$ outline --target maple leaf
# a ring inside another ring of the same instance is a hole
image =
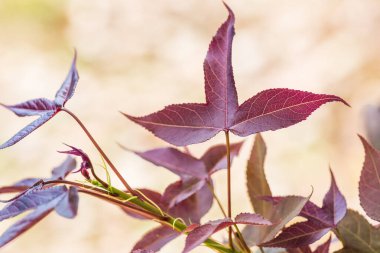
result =
[[[371,146],[363,137],[359,136],[361,140],[365,150],[365,159],[361,173],[359,184],[359,191],[360,203],[363,208],[369,217],[375,220],[380,221],[380,198],[379,200],[380,192],[380,152]]]
[[[338,223],[342,220],[346,213],[347,207],[345,199],[337,187],[334,176],[330,169],[331,179],[331,185],[329,190],[324,197],[322,209],[310,201],[305,204],[299,215],[308,219],[307,221],[297,223],[286,228],[282,232],[282,233],[272,240],[261,244],[261,246],[270,247],[274,247],[295,248],[308,245],[316,241],[332,229],[336,227]],[[276,198],[268,198],[266,198],[277,202],[284,197]]]
[[[260,134],[256,134],[254,143],[249,160],[248,160],[246,173],[248,194],[252,205],[255,212],[260,214],[266,217],[272,207],[270,203],[257,197],[261,196],[271,196],[272,194],[268,183],[265,176],[264,166],[264,162],[266,154],[266,146],[264,140]]]
[[[275,202],[272,202],[272,208],[263,216],[274,224],[270,226],[260,227],[256,227],[248,226],[243,229],[242,233],[246,242],[250,246],[254,246],[269,241],[275,237],[287,223],[293,219],[298,216],[304,206],[308,200],[308,198],[297,196],[288,196],[282,198]]]
[[[172,216],[182,219],[185,224],[190,226],[200,223],[200,219],[208,212],[211,207],[213,199],[213,196],[207,186],[203,186],[200,190],[195,193],[184,200],[169,208],[167,202],[165,201],[160,193],[146,189],[139,189],[144,195],[158,205],[162,209]],[[135,244],[133,252],[138,249],[145,250],[152,250],[157,251],[168,243],[176,238],[180,234],[171,228],[161,226],[148,232]],[[124,208],[122,209],[129,215],[135,218],[142,219],[146,219],[143,217],[135,214]],[[175,187],[181,182],[175,182],[167,188]]]
[[[344,247],[339,253],[375,253],[380,252],[380,230],[371,225],[364,217],[357,212],[353,210],[348,210],[346,215],[343,219],[338,225],[337,230],[340,233],[335,233],[342,243]]]
[[[179,176],[182,179],[170,185],[165,191],[163,196],[163,200],[167,205],[170,208],[202,189],[206,193],[208,190],[208,184],[212,184],[211,175],[220,170],[227,168],[227,149],[226,145],[217,145],[210,147],[199,159],[187,153],[182,152],[174,148],[159,148],[150,150],[143,152],[132,151],[122,146],[125,150],[133,152],[142,158],[154,164],[165,168]],[[231,162],[239,153],[243,142],[238,142],[230,146]],[[209,193],[203,198],[208,200]]]
[[[78,205],[78,197],[77,189],[72,187],[68,189],[64,186],[56,186],[44,189],[39,185],[33,187],[0,210],[0,221],[19,215],[34,208],[32,212],[15,223],[4,232],[0,237],[0,248],[17,237],[30,228],[51,212],[54,210],[60,215],[67,218],[72,218],[76,216]]]
[[[276,247],[291,248],[295,248],[303,246],[308,245],[318,240],[328,232],[330,231],[330,228],[325,226],[320,223],[316,223],[312,221],[307,221],[305,222],[300,222],[292,225],[282,230],[281,234],[272,240],[266,243],[260,244],[260,246],[267,247]]]
[[[177,231],[170,227],[162,226],[155,228],[143,236],[135,245],[132,250],[132,252],[134,252],[138,250],[143,250],[155,252],[158,251],[169,242],[176,238],[181,234]]]
[[[186,253],[193,249],[205,241],[209,237],[213,234],[223,229],[233,225],[240,224],[259,225],[268,226],[273,224],[261,216],[257,214],[247,213],[241,213],[235,217],[235,221],[229,218],[219,219],[220,220],[210,221],[203,225],[198,226],[191,231],[189,233],[186,239],[185,247],[182,253]]]
[[[280,88],[265,90],[252,97],[239,106],[237,93],[234,80],[231,61],[232,41],[234,34],[234,15],[231,9],[226,5],[229,15],[227,19],[218,30],[211,42],[203,65],[204,69],[206,103],[191,103],[170,105],[159,111],[142,117],[137,117],[122,113],[129,119],[145,128],[161,139],[174,145],[181,146],[203,142],[211,138],[221,131],[230,131],[239,136],[245,136],[264,131],[281,129],[303,121],[315,110],[327,102],[338,101],[348,105],[344,100],[336,96]]]
[[[315,222],[321,223],[328,227],[334,228],[343,217],[345,216],[347,208],[346,200],[338,188],[332,171],[330,168],[331,182],[330,188],[324,197],[322,209],[310,201],[306,204],[300,214],[302,216],[310,220],[317,221]]]
[[[57,92],[54,100],[43,98],[34,99],[21,103],[13,105],[9,105],[1,104],[3,106],[13,112],[18,116],[22,117],[27,116],[39,116],[39,118],[35,120],[19,131],[14,136],[4,143],[0,145],[0,150],[11,146],[15,144],[24,138],[32,132],[41,126],[56,115],[64,106],[67,101],[73,96],[77,83],[79,79],[78,73],[76,69],[76,52],[75,50],[74,58],[72,62],[71,67],[63,83],[60,88]]]

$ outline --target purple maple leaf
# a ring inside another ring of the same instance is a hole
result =
[[[283,230],[282,233],[272,240],[261,244],[261,246],[270,247],[274,247],[295,248],[308,245],[320,239],[324,235],[332,229],[336,227],[338,223],[342,220],[346,213],[347,209],[346,201],[336,184],[334,176],[330,169],[331,177],[331,185],[329,190],[324,197],[322,209],[310,201],[308,201],[301,211],[299,215],[308,219],[308,221],[297,223]],[[267,197],[266,199],[274,201],[274,203],[278,202],[284,197]]]
[[[206,103],[191,103],[170,105],[159,111],[142,117],[135,117],[124,113],[127,118],[142,126],[161,139],[174,145],[181,146],[203,142],[211,138],[221,131],[230,131],[239,136],[247,136],[259,132],[284,128],[303,121],[315,110],[327,102],[338,101],[348,105],[344,100],[334,95],[316,94],[302,91],[286,89],[273,89],[265,90],[252,97],[239,106],[237,93],[234,80],[231,61],[232,41],[234,34],[234,15],[230,8],[226,5],[229,15],[227,19],[218,30],[211,42],[204,63],[204,72]]]
[[[370,217],[375,220],[380,221],[380,177],[379,179],[380,171],[380,152],[371,146],[363,137],[359,136],[361,140],[365,150],[365,159],[361,173],[359,185],[359,191],[360,203],[366,213]]]
[[[229,218],[222,219],[213,221],[209,221],[209,222],[203,225],[197,227],[192,230],[188,235],[186,239],[185,247],[182,253],[186,253],[198,246],[202,243],[209,237],[213,234],[221,230],[230,226],[238,224],[255,225],[261,225],[268,226],[273,224],[261,216],[257,214],[247,213],[241,213],[235,217],[235,221]]]
[[[208,188],[207,183],[212,184],[211,175],[219,170],[227,168],[227,150],[226,145],[215,145],[207,150],[200,158],[193,157],[192,155],[180,151],[174,148],[158,148],[142,152],[132,151],[142,158],[158,166],[161,166],[180,176],[181,180],[174,183],[166,189],[162,200],[171,208],[176,204],[186,199],[190,196],[204,188]],[[231,162],[239,153],[243,142],[239,142],[231,145],[230,148]],[[209,194],[206,195],[204,199],[208,199]]]
[[[323,224],[310,221],[305,221],[307,222],[302,222],[294,224],[282,230],[281,234],[272,240],[268,242],[262,244],[259,246],[268,247],[276,247],[291,248],[295,248],[308,245],[320,239],[325,234],[330,231],[330,228],[323,225]]]
[[[24,138],[32,132],[41,126],[53,117],[63,108],[65,104],[73,95],[79,78],[78,73],[76,69],[76,52],[75,52],[71,67],[67,76],[63,83],[58,91],[54,100],[43,98],[34,99],[21,103],[13,105],[9,105],[1,104],[3,106],[13,112],[18,116],[22,117],[27,116],[39,116],[39,118],[35,120],[15,134],[14,136],[4,143],[0,145],[0,150],[11,146],[15,144]]]
[[[162,226],[155,228],[143,236],[135,245],[132,250],[133,253],[137,250],[146,250],[154,252],[158,251],[169,242],[173,240],[178,237],[181,233],[177,231],[170,227]]]
[[[13,201],[5,206],[0,212],[0,221],[19,215],[27,211],[34,209],[35,210],[15,223],[4,232],[0,237],[0,248],[17,237],[30,228],[51,212],[54,210],[60,215],[67,218],[71,218],[76,217],[78,205],[78,196],[77,189],[72,187],[68,189],[64,186],[56,186],[47,188],[43,188],[40,184],[28,190],[25,194],[21,195]]]

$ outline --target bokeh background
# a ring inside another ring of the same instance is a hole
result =
[[[75,96],[68,104],[68,108],[77,113],[131,184],[136,187],[148,187],[161,192],[176,177],[163,169],[155,167],[118,147],[117,142],[134,149],[143,150],[167,145],[142,128],[128,121],[119,111],[142,115],[155,111],[170,103],[204,101],[202,64],[211,38],[226,16],[226,11],[219,0],[154,1],[144,0],[66,0],[0,0],[0,102],[11,104],[37,97],[52,97],[67,73],[75,47],[78,51],[78,65],[80,80]],[[266,173],[274,194],[283,195],[293,194],[308,195],[314,186],[313,201],[320,203],[330,184],[328,168],[332,167],[340,188],[346,196],[349,207],[361,210],[358,198],[358,181],[364,157],[363,149],[356,134],[365,133],[363,115],[366,105],[380,103],[380,2],[376,0],[295,0],[291,1],[263,0],[227,1],[236,14],[236,34],[233,46],[233,65],[240,102],[267,88],[284,87],[338,95],[350,102],[351,108],[336,103],[326,105],[312,115],[307,121],[287,129],[263,134],[268,146]],[[72,252],[128,252],[136,241],[155,223],[137,221],[128,217],[116,207],[83,196],[80,201],[79,216],[74,220],[67,220],[53,214],[22,236],[2,249],[4,253],[25,252]],[[65,158],[55,151],[64,149],[63,142],[82,148],[90,155],[95,163],[101,163],[100,157],[73,120],[62,113],[18,144],[0,152],[0,185],[5,185],[29,176],[48,176],[52,167],[57,165]],[[240,156],[233,163],[233,195],[234,213],[251,210],[245,187],[245,165],[254,137],[248,137]],[[16,117],[6,110],[0,110],[0,143],[5,141],[32,119]],[[190,150],[199,156],[211,144],[224,142],[221,134],[208,143],[190,146]],[[216,188],[221,198],[225,202],[225,171],[216,175]],[[180,252],[184,241],[182,237],[163,249],[162,252]],[[215,205],[204,221],[221,215]],[[0,232],[4,231],[15,219],[0,223]],[[204,247],[193,252],[209,252]]]

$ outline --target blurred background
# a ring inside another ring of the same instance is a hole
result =
[[[119,111],[135,115],[143,115],[157,110],[170,103],[204,101],[202,64],[211,38],[228,14],[219,0],[156,1],[140,0],[91,0],[0,0],[0,101],[7,104],[17,103],[31,98],[44,97],[52,98],[66,75],[73,55],[74,48],[78,49],[78,67],[80,79],[74,98],[66,105],[79,116],[133,187],[146,187],[162,192],[176,177],[163,169],[155,167],[118,147],[117,142],[134,149],[143,150],[167,145],[142,128],[127,120]],[[360,210],[357,187],[364,153],[356,133],[365,134],[364,114],[375,130],[378,110],[368,106],[380,103],[380,2],[375,0],[318,0],[312,1],[241,0],[227,2],[236,14],[236,34],[233,46],[233,64],[240,103],[263,89],[283,87],[338,95],[350,103],[351,109],[335,102],[325,105],[306,121],[287,129],[262,134],[268,145],[266,173],[274,195],[308,195],[314,186],[312,200],[320,204],[330,184],[329,165],[333,169],[340,189],[346,196],[349,207]],[[114,206],[83,196],[80,201],[79,214],[75,220],[67,220],[53,214],[1,250],[6,253],[21,252],[82,252],[129,252],[135,241],[156,224],[132,219]],[[79,147],[88,153],[96,164],[102,163],[99,155],[73,120],[62,113],[18,144],[0,152],[0,185],[6,185],[29,176],[46,177],[65,157],[55,151],[64,149],[63,142]],[[252,210],[245,189],[245,166],[253,140],[252,136],[247,139],[241,154],[233,163],[233,197],[234,213]],[[4,142],[32,119],[18,118],[3,108],[0,112],[0,142]],[[189,146],[192,153],[199,155],[212,144],[222,143],[225,137],[221,134],[208,143]],[[225,202],[225,170],[216,175],[216,191]],[[183,248],[184,237],[163,248],[162,252],[178,252]],[[221,216],[215,205],[203,221]],[[0,223],[0,232],[4,231],[15,219]],[[193,252],[208,252],[204,247]],[[72,180],[81,178],[77,174]],[[233,137],[234,142],[242,139]]]

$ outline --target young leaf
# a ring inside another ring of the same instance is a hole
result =
[[[328,102],[338,101],[347,104],[344,100],[336,96],[285,89],[274,89],[266,90],[249,99],[239,106],[233,75],[231,60],[232,42],[234,34],[234,14],[226,4],[229,15],[227,19],[218,30],[211,42],[204,63],[204,68],[206,103],[202,104],[182,104],[170,105],[159,111],[142,117],[136,117],[124,114],[129,119],[145,128],[161,139],[174,145],[181,146],[203,142],[211,138],[221,131],[230,131],[239,136],[247,136],[254,133],[271,130],[276,130],[293,125],[307,118],[311,113],[322,105]]]
[[[6,142],[0,145],[0,149],[4,149],[15,144],[41,126],[53,117],[59,112],[66,102],[73,94],[79,77],[78,76],[75,64],[76,62],[76,51],[75,53],[74,59],[70,70],[62,86],[58,92],[54,101],[44,98],[35,99],[29,100],[25,102],[14,105],[8,105],[0,104],[3,106],[13,112],[18,116],[32,116],[37,115],[40,117],[22,129]]]
[[[359,136],[363,144],[365,151],[365,159],[363,167],[360,178],[359,187],[359,193],[360,201],[361,205],[369,217],[375,220],[380,221],[380,176],[380,152],[373,148],[363,137]]]
[[[361,215],[357,212],[352,210],[348,210],[346,215],[338,225],[337,230],[340,233],[336,233],[338,237],[342,243],[344,247],[341,253],[355,252],[362,253],[375,253],[380,252],[380,230],[374,227]]]
[[[267,220],[256,214],[243,213],[236,216],[234,221],[228,218],[213,221],[209,221],[209,222],[203,225],[197,227],[191,231],[188,235],[186,239],[185,248],[182,253],[186,253],[193,249],[205,241],[209,237],[213,234],[223,229],[236,224],[262,225],[271,225],[272,223]]]
[[[245,240],[249,246],[254,246],[273,239],[276,235],[287,223],[298,215],[308,200],[308,198],[301,197],[295,196],[288,196],[281,199],[278,203],[274,204],[266,218],[274,224],[270,226],[256,227],[248,226],[244,228],[242,232]]]
[[[248,193],[253,207],[256,213],[263,215],[264,217],[268,217],[267,214],[270,213],[272,206],[269,202],[256,198],[259,196],[271,196],[272,194],[268,183],[265,176],[264,167],[264,162],[266,154],[266,146],[262,136],[258,133],[256,135],[254,143],[249,160],[247,166],[247,183]]]
[[[76,171],[73,173],[81,171],[81,173],[86,179],[90,179],[90,176],[88,170],[89,169],[93,168],[92,165],[91,161],[86,153],[82,151],[82,150],[66,144],[65,145],[71,148],[71,150],[65,151],[58,151],[59,153],[63,153],[81,157],[82,161],[80,168]]]
[[[132,252],[136,251],[137,250],[146,250],[154,252],[158,251],[164,246],[168,243],[173,240],[180,235],[180,233],[172,228],[165,226],[160,226],[150,231],[143,236],[135,245],[132,250]]]

